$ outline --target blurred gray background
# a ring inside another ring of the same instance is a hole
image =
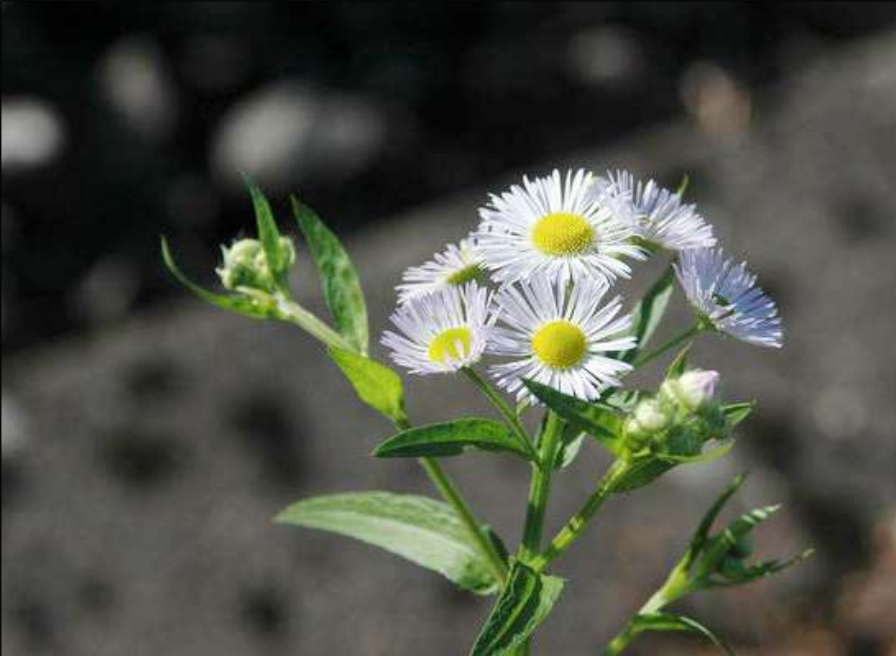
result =
[[[778,557],[815,544],[818,557],[779,578],[682,604],[749,656],[893,656],[896,652],[896,359],[893,294],[896,283],[896,5],[889,3],[2,3],[2,495],[3,511],[2,648],[10,655],[465,654],[490,604],[387,554],[334,536],[273,526],[269,517],[297,498],[342,490],[383,489],[429,493],[428,483],[412,462],[378,461],[367,455],[390,427],[360,405],[316,344],[293,328],[249,321],[202,306],[166,277],[158,257],[158,234],[168,234],[186,270],[211,285],[218,244],[252,229],[251,208],[236,172],[241,169],[266,189],[287,226],[286,195],[295,191],[343,235],[363,275],[375,334],[384,328],[400,272],[470,230],[487,191],[557,166],[625,167],[675,186],[683,174],[731,253],[747,258],[782,309],[788,332],[786,349],[772,353],[717,339],[699,344],[694,362],[723,370],[726,396],[760,401],[732,457],[711,466],[678,470],[654,487],[615,500],[555,570],[571,582],[537,639],[534,653],[593,654],[660,583],[706,505],[734,472],[754,473],[737,507],[783,500],[787,506],[759,535],[761,553]],[[514,543],[521,524],[528,471],[519,462],[488,455],[469,455],[447,464],[483,517]],[[468,408],[489,412],[459,381],[442,378],[414,383],[410,403],[415,421],[446,419]],[[578,506],[607,462],[593,446],[558,480],[549,531]],[[666,635],[636,641],[631,654],[711,654],[694,638]],[[301,249],[294,284],[301,302],[322,311],[313,270]],[[630,286],[635,293],[654,273],[645,266]],[[679,305],[668,330],[686,320]]]

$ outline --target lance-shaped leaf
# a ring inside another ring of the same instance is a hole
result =
[[[688,564],[692,562],[695,556],[701,551],[708,540],[711,529],[719,514],[727,503],[743,484],[747,478],[747,474],[744,473],[737,476],[731,481],[723,492],[714,502],[704,516],[694,533],[686,558]]]
[[[702,553],[699,558],[697,577],[703,579],[711,575],[718,567],[723,559],[731,550],[737,546],[738,542],[760,524],[765,521],[781,508],[779,504],[755,509],[745,513],[729,524],[719,535],[709,538]]]
[[[622,419],[614,408],[604,403],[598,402],[588,402],[560,392],[555,389],[532,380],[525,380],[525,384],[532,394],[563,419],[593,436],[612,452],[618,455],[619,451],[618,439],[622,428]]]
[[[670,265],[661,276],[651,287],[637,304],[632,313],[632,329],[631,334],[637,339],[637,344],[634,348],[618,353],[613,357],[630,363],[634,361],[640,351],[648,344],[663,318],[674,289],[674,270]]]
[[[734,656],[734,652],[725,642],[710,630],[695,620],[682,615],[666,613],[639,614],[632,620],[631,627],[635,634],[647,631],[676,631],[697,634],[709,640],[730,656]]]
[[[708,451],[693,455],[684,455],[661,453],[656,454],[657,458],[666,462],[673,464],[687,464],[710,463],[722,457],[732,450],[736,443],[736,440],[731,439],[721,446]]]
[[[319,497],[301,501],[290,506],[276,517],[276,522],[328,531],[346,536],[377,546],[407,559],[423,567],[440,573],[460,586],[479,594],[489,594],[499,589],[499,583],[492,574],[489,565],[471,540],[459,517],[447,504],[421,496],[395,494],[384,492],[360,492]]]
[[[710,578],[707,587],[714,588],[741,585],[760,579],[767,578],[798,564],[806,560],[814,555],[814,548],[809,548],[786,560],[774,559],[743,567],[742,571],[738,572],[733,576],[726,576],[722,578]]]
[[[475,448],[488,451],[514,453],[530,459],[531,455],[520,442],[512,431],[503,423],[491,420],[478,418],[465,418],[459,420],[412,428],[401,432],[380,444],[372,453],[378,457],[440,457],[461,455],[466,448]]]
[[[253,203],[256,219],[258,235],[269,269],[278,288],[285,292],[287,288],[287,276],[289,265],[287,254],[280,241],[280,234],[269,203],[259,188],[253,184],[249,183],[249,188]]]
[[[670,364],[666,372],[666,378],[669,379],[677,378],[684,374],[687,368],[688,356],[692,343],[689,343],[682,348]]]
[[[513,654],[535,630],[548,615],[563,588],[564,581],[556,577],[538,574],[520,561],[514,561],[505,588],[498,599],[475,643],[471,651],[471,656],[496,656]]]
[[[611,493],[618,494],[630,492],[646,485],[652,482],[673,468],[674,464],[659,459],[650,453],[634,457],[628,464],[625,470],[613,483],[609,489]]]
[[[397,373],[389,368],[364,356],[348,350],[330,346],[327,351],[352,385],[360,399],[365,403],[398,424],[406,422],[402,381]]]
[[[367,311],[363,293],[357,274],[344,248],[336,236],[326,227],[317,215],[293,196],[292,203],[294,213],[322,279],[324,298],[338,330],[357,351],[363,354],[367,353],[369,339]]]
[[[571,465],[578,455],[585,437],[585,434],[578,425],[566,422],[561,433],[560,443],[554,465],[555,469],[564,469]]]
[[[174,260],[166,239],[161,237],[161,249],[163,261],[170,273],[182,284],[200,299],[219,308],[237,313],[250,318],[259,319],[271,318],[273,314],[273,309],[263,307],[258,301],[247,296],[215,293],[207,290],[190,280],[180,269]]]
[[[722,411],[725,417],[728,428],[732,429],[744,420],[751,414],[755,407],[755,402],[741,402],[722,406]]]

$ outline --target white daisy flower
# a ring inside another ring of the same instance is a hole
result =
[[[778,348],[782,346],[783,334],[782,323],[775,303],[756,284],[756,276],[748,271],[745,263],[735,264],[733,259],[724,259],[724,252],[720,249],[699,249],[682,251],[679,256],[679,263],[675,265],[676,275],[690,303],[701,320],[711,325],[716,329],[743,341],[760,346]]]
[[[399,302],[403,304],[412,299],[452,286],[459,286],[477,279],[483,271],[480,257],[477,252],[475,239],[469,238],[461,241],[457,244],[449,244],[443,252],[435,254],[433,259],[421,265],[407,269],[402,277],[403,283],[397,287]]]
[[[391,357],[398,364],[419,375],[452,372],[473,364],[479,360],[484,351],[496,318],[490,315],[491,293],[474,282],[461,286],[444,288],[431,294],[412,299],[397,309],[390,319],[399,332],[385,331],[381,342],[392,350]]]
[[[522,399],[530,396],[522,381],[530,379],[550,386],[564,393],[588,400],[597,398],[606,387],[620,385],[619,376],[631,369],[630,365],[601,354],[633,348],[636,340],[631,336],[614,337],[628,330],[631,323],[630,315],[619,317],[622,302],[618,296],[602,307],[600,302],[607,289],[606,283],[592,278],[582,278],[567,293],[565,282],[538,276],[502,288],[497,295],[497,311],[504,326],[494,328],[489,353],[515,358],[513,362],[491,366],[490,371],[500,386]]]
[[[599,178],[593,190],[594,195],[606,194],[616,197],[628,211],[637,235],[649,244],[676,251],[715,246],[716,242],[712,228],[696,210],[696,205],[682,203],[682,195],[661,187],[651,179],[646,183],[637,180],[627,171],[618,171],[614,174],[608,171],[607,178]]]
[[[621,258],[643,259],[644,251],[629,241],[635,236],[632,226],[624,220],[610,195],[594,196],[588,192],[596,180],[592,174],[580,169],[575,172],[569,171],[564,180],[556,169],[551,176],[531,180],[524,177],[522,187],[515,185],[500,195],[491,195],[489,205],[480,209],[481,222],[477,235],[479,251],[487,268],[491,270],[496,281],[506,283],[542,275],[565,281],[594,277],[610,282],[619,277],[628,277],[631,269]]]

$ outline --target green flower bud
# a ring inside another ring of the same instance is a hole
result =
[[[232,291],[249,290],[267,292],[273,292],[276,286],[274,276],[270,269],[265,252],[260,242],[255,239],[242,239],[235,242],[229,247],[223,247],[223,263],[216,271],[224,287]],[[281,236],[279,245],[287,270],[295,261],[295,250],[291,240]]]
[[[626,422],[625,431],[629,448],[634,451],[638,450],[648,442],[657,438],[657,434],[665,429],[669,424],[672,418],[665,405],[655,399],[648,398],[641,401],[636,405],[631,415]]]

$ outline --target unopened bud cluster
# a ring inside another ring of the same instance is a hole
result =
[[[235,242],[229,247],[222,247],[223,255],[222,265],[216,271],[224,287],[232,291],[258,291],[272,293],[277,287],[275,274],[270,267],[262,244],[256,239],[242,239]],[[292,241],[285,237],[279,237],[280,256],[287,270],[295,261],[295,251]]]
[[[640,400],[625,423],[625,445],[632,454],[648,447],[652,451],[684,456],[699,454],[705,441],[725,437],[726,427],[725,417],[716,399],[719,375],[716,371],[707,371],[694,369],[664,381],[656,395]]]

